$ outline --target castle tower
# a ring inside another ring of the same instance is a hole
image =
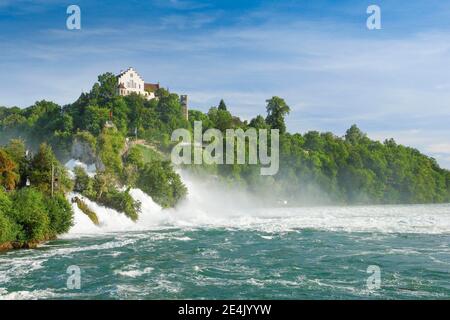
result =
[[[186,95],[180,95],[180,103],[182,107],[182,110],[186,120],[188,120],[188,96]]]

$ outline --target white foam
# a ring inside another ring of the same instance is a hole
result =
[[[56,293],[50,290],[45,290],[23,291],[18,291],[9,293],[5,290],[0,290],[0,300],[29,300],[48,299],[57,297]]]
[[[130,193],[133,198],[141,202],[142,210],[138,221],[134,223],[123,214],[99,205],[87,199],[83,199],[91,209],[97,213],[100,223],[99,227],[93,225],[89,218],[74,205],[75,217],[75,225],[70,231],[70,235],[79,234],[93,234],[107,232],[134,231],[167,228],[184,228],[215,227],[258,230],[266,233],[261,236],[269,241],[272,234],[290,232],[301,229],[309,229],[356,232],[405,233],[428,233],[433,234],[450,233],[450,205],[409,205],[387,206],[339,206],[292,208],[285,207],[279,208],[260,208],[255,200],[238,191],[225,190],[216,183],[198,180],[182,172],[182,178],[189,191],[187,198],[177,208],[164,210],[152,200],[150,196],[138,189],[131,189]]]
[[[8,256],[2,256],[0,259],[0,284],[8,283],[12,278],[18,277],[22,277],[39,269],[43,268],[43,264],[47,259],[36,259],[28,256],[22,257],[18,257],[14,259],[14,263],[11,263],[12,260],[8,259]]]
[[[76,167],[80,167],[83,168],[90,177],[94,177],[96,173],[96,166],[97,165],[93,164],[88,165],[76,159],[70,159],[65,165],[65,166],[68,170],[69,174],[71,178],[75,178],[73,172]]]
[[[137,269],[125,270],[115,270],[114,273],[122,276],[135,278],[152,272],[154,270],[152,267],[148,267],[141,270]]]

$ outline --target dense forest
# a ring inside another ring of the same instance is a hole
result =
[[[303,134],[286,132],[285,118],[290,112],[289,105],[281,98],[272,96],[262,108],[266,116],[259,115],[249,121],[244,121],[231,114],[223,100],[206,113],[196,110],[189,110],[189,120],[185,120],[178,95],[162,88],[155,92],[157,98],[149,101],[136,94],[123,97],[116,94],[117,79],[111,72],[99,76],[91,91],[83,94],[72,104],[61,106],[49,101],[40,101],[27,108],[0,107],[0,178],[0,243],[13,242],[20,244],[50,238],[67,231],[71,224],[70,206],[65,199],[67,192],[74,191],[88,198],[125,213],[135,221],[138,217],[140,205],[129,196],[129,187],[141,188],[163,207],[173,207],[189,192],[167,158],[175,142],[171,141],[171,134],[175,129],[184,128],[192,131],[194,121],[202,121],[203,131],[213,127],[223,131],[227,129],[278,129],[280,133],[280,170],[275,176],[260,176],[260,165],[192,165],[187,168],[198,174],[212,176],[260,196],[270,203],[280,201],[290,204],[359,204],[440,203],[450,201],[450,172],[441,168],[434,159],[421,154],[418,150],[400,145],[392,139],[382,142],[370,140],[355,124],[341,138],[329,132],[323,133],[313,131]],[[84,161],[96,162],[97,174],[92,177],[80,168],[76,168],[74,177],[70,180],[62,164],[73,158],[74,145],[82,149]],[[49,187],[55,167],[58,174],[58,186],[56,191]],[[85,208],[85,214],[92,215],[79,199],[75,199],[80,208]]]
[[[276,200],[295,205],[318,204],[400,204],[441,203],[450,201],[450,171],[440,168],[435,159],[422,154],[416,149],[400,145],[392,139],[381,142],[372,140],[355,125],[351,126],[343,137],[339,137],[330,132],[321,133],[316,131],[311,131],[304,134],[287,132],[284,118],[291,111],[284,99],[273,97],[266,101],[266,117],[259,115],[247,122],[231,115],[224,101],[220,101],[218,107],[213,107],[205,114],[199,111],[191,110],[189,116],[191,127],[195,121],[202,121],[203,129],[217,128],[223,131],[228,128],[278,129],[280,133],[280,170],[275,176],[261,176],[259,166],[251,165],[218,165],[202,166],[210,173],[215,174],[234,184],[238,183],[270,203]]]

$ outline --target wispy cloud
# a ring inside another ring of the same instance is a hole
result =
[[[427,149],[427,151],[433,153],[449,155],[450,157],[450,143],[438,143],[434,144],[431,144]]]
[[[200,2],[156,2],[156,4],[175,9],[155,16],[150,23],[138,17],[131,22],[87,26],[78,33],[56,28],[39,29],[26,36],[12,39],[10,35],[0,33],[0,38],[6,39],[0,52],[0,68],[10,76],[0,79],[2,94],[0,104],[26,106],[41,98],[53,99],[62,104],[70,102],[94,82],[98,73],[109,71],[117,72],[128,66],[135,66],[148,81],[157,81],[175,91],[189,94],[192,107],[206,110],[224,97],[233,112],[246,119],[265,112],[265,99],[275,95],[284,97],[293,110],[287,120],[291,131],[322,130],[343,134],[351,124],[356,123],[372,137],[382,140],[391,137],[436,157],[444,165],[450,168],[445,151],[449,142],[450,96],[448,75],[450,71],[450,37],[448,31],[435,28],[413,32],[390,32],[385,29],[377,33],[366,31],[363,16],[359,22],[344,19],[308,17],[297,18],[293,10],[280,14],[263,6],[255,10],[241,11],[234,17],[224,14],[222,9],[202,9]],[[333,12],[347,15],[348,7]]]
[[[205,25],[213,23],[216,19],[216,15],[213,14],[195,13],[190,15],[180,14],[174,14],[162,17],[160,20],[159,29],[167,29],[171,30],[176,29],[176,30],[183,29],[197,29],[205,26]]]
[[[44,12],[49,9],[50,6],[60,3],[60,1],[56,0],[0,0],[0,14],[5,14],[5,10],[9,15],[28,15],[30,14]]]
[[[155,1],[155,5],[156,4],[163,7],[167,7],[174,8],[180,10],[192,10],[197,9],[206,8],[210,6],[207,2],[188,0],[159,0]]]

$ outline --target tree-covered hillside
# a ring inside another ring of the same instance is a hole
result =
[[[178,95],[161,88],[156,93],[157,99],[149,101],[135,94],[124,97],[116,95],[116,79],[113,74],[107,73],[100,76],[90,92],[84,93],[73,103],[62,107],[48,101],[40,101],[27,108],[0,108],[0,143],[5,143],[14,137],[22,137],[31,149],[43,142],[50,144],[61,161],[70,159],[74,140],[81,136],[89,137],[94,152],[105,165],[105,175],[113,178],[114,183],[141,187],[163,206],[172,206],[187,193],[170,163],[162,159],[155,159],[150,162],[142,161],[137,148],[133,148],[132,154],[123,151],[125,139],[133,140],[136,135],[166,155],[174,144],[170,139],[172,131],[181,127],[192,131],[193,121],[202,121],[203,130],[216,127],[221,130],[241,128],[245,131],[249,128],[264,129],[276,128],[280,130],[280,171],[274,176],[260,176],[259,165],[216,165],[190,166],[191,170],[206,172],[243,187],[269,200],[300,204],[321,203],[355,204],[364,203],[438,203],[450,201],[450,172],[439,167],[435,160],[422,154],[417,150],[397,144],[393,139],[381,142],[371,140],[355,126],[351,127],[343,138],[330,133],[308,132],[304,134],[287,132],[284,119],[291,109],[282,98],[273,97],[266,102],[266,116],[259,115],[249,121],[244,121],[231,114],[223,100],[215,107],[211,107],[207,113],[196,110],[189,110],[189,122],[184,119]],[[112,113],[114,129],[104,128]],[[86,192],[92,197],[100,198],[94,187],[93,193]]]
[[[131,187],[139,187],[163,207],[173,207],[186,196],[187,190],[169,162],[146,144],[138,145],[126,138],[131,134],[145,134],[147,140],[160,142],[161,149],[169,145],[168,133],[173,128],[189,125],[182,117],[177,95],[171,94],[164,90],[159,91],[159,99],[149,102],[138,96],[118,97],[115,93],[116,80],[112,74],[103,74],[89,93],[82,94],[75,103],[62,107],[50,101],[40,101],[25,109],[0,107],[0,250],[13,248],[32,247],[43,241],[54,238],[59,234],[67,232],[71,228],[73,217],[72,207],[66,198],[69,192],[73,191],[96,202],[120,211],[136,222],[140,213],[140,203],[132,198],[129,192]],[[76,167],[72,179],[62,164],[71,159],[74,154],[96,165],[97,170],[95,176],[89,176],[82,167]],[[96,215],[78,196],[71,201],[94,222],[98,222]],[[112,113],[113,123],[107,123]]]
[[[190,111],[190,121],[192,126],[195,121],[202,121],[203,129],[216,128],[223,130],[233,128],[280,129],[280,170],[275,176],[261,176],[259,166],[249,165],[214,165],[206,166],[209,173],[216,174],[233,183],[238,183],[270,202],[279,201],[295,204],[364,204],[435,203],[450,202],[450,171],[440,168],[435,159],[421,154],[418,150],[400,145],[392,139],[381,142],[371,140],[355,125],[348,129],[344,137],[339,137],[329,132],[322,133],[311,131],[304,134],[286,132],[284,117],[289,113],[290,109],[284,100],[278,97],[273,97],[266,102],[267,117],[259,115],[247,122],[232,116],[222,100],[219,107],[210,109],[207,114],[195,110]]]

